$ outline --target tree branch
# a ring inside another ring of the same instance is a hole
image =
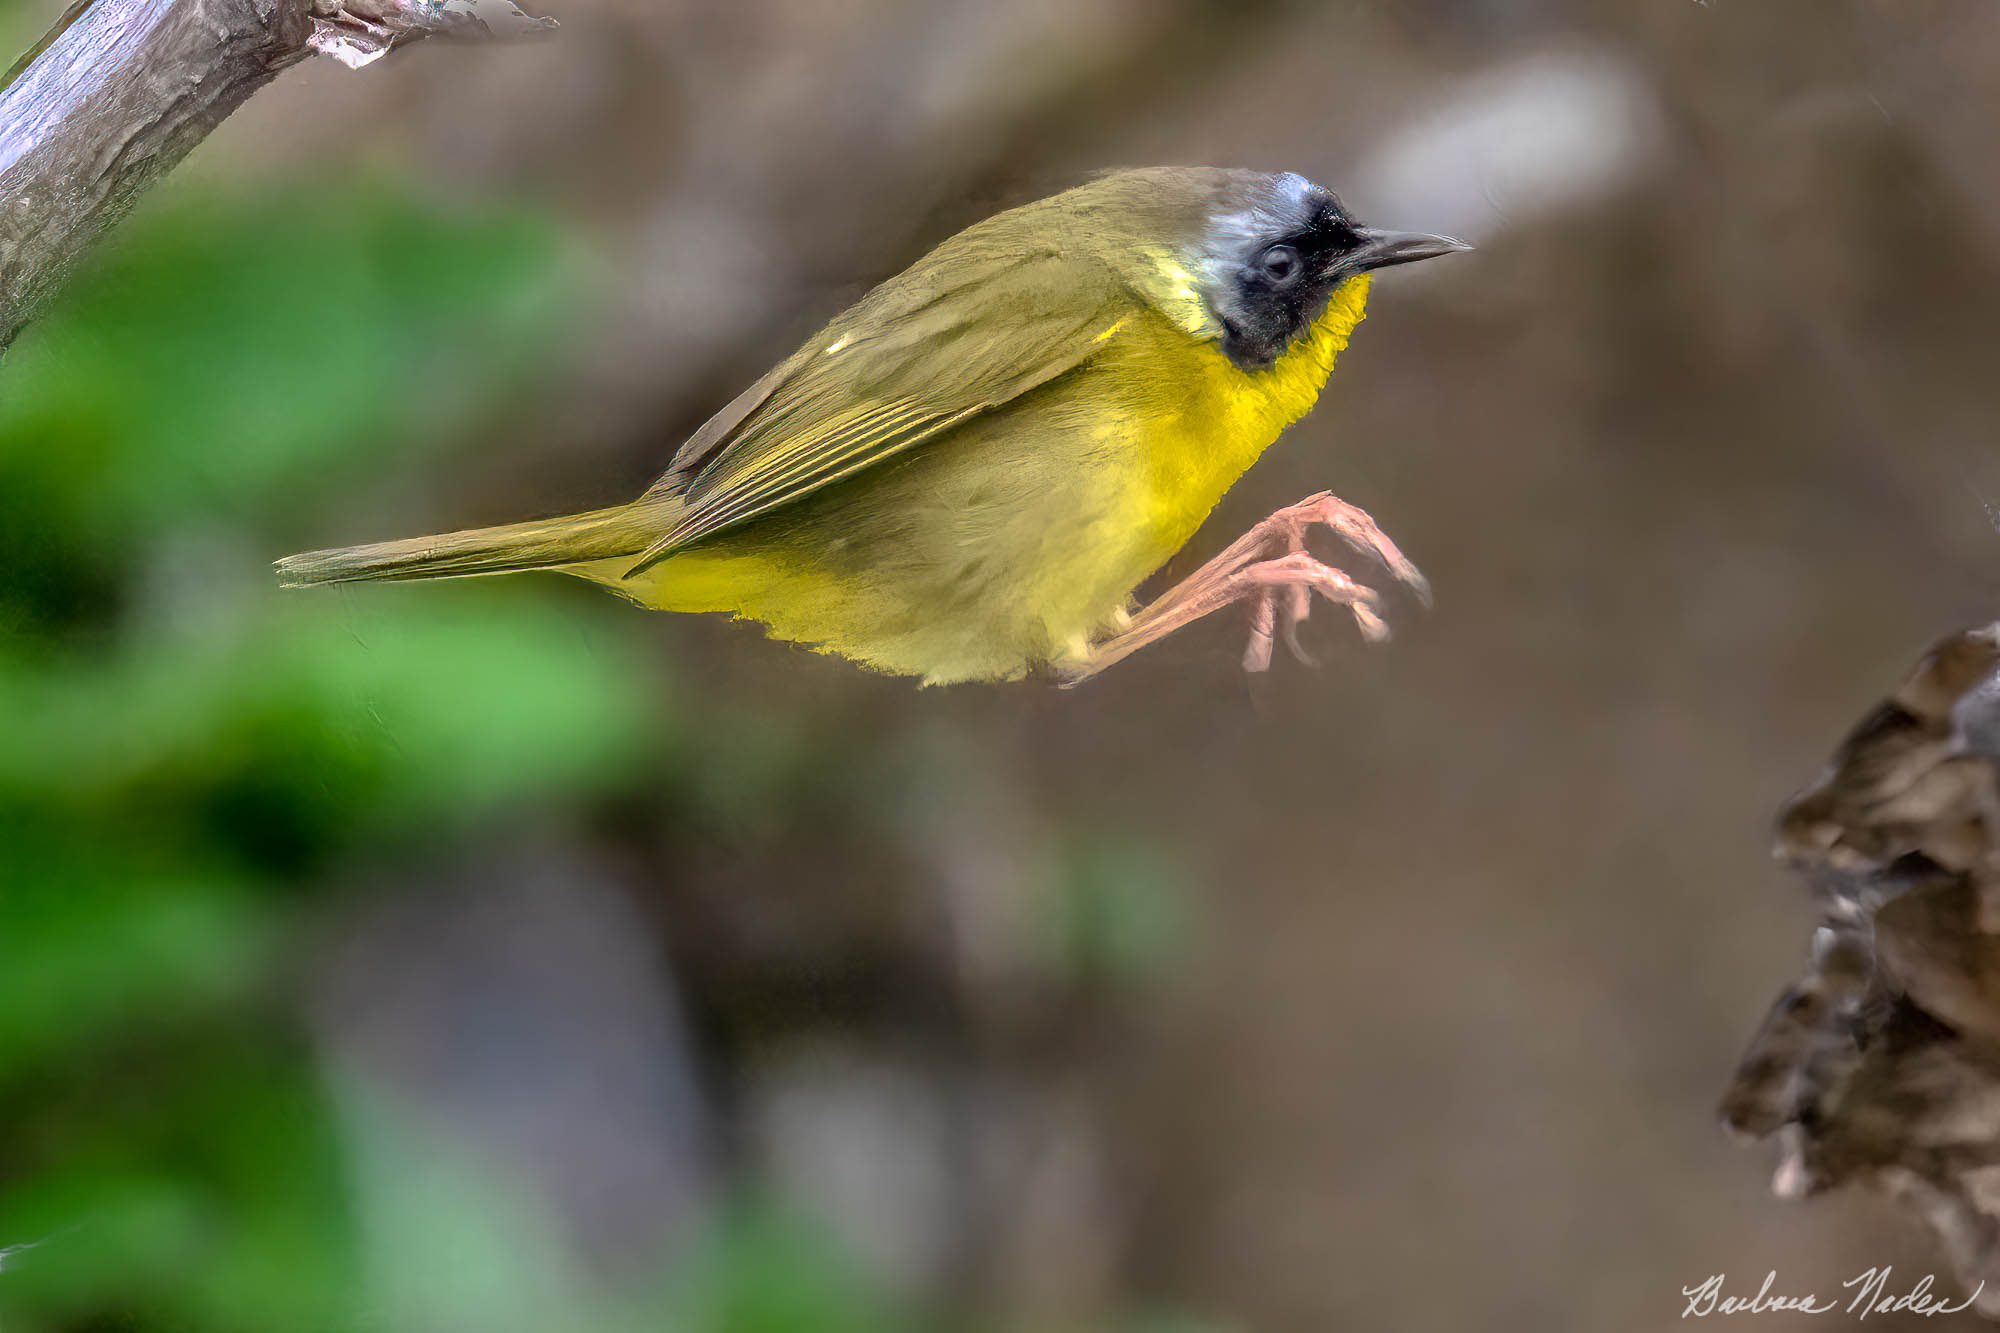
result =
[[[403,42],[438,32],[504,33],[547,29],[553,21],[529,19],[506,0],[85,0],[73,6],[0,88],[0,351],[53,295],[77,256],[228,115],[284,69],[317,49],[359,67]]]
[[[137,197],[260,87],[308,52],[310,0],[97,0],[71,16],[43,49],[0,94],[0,349],[4,347],[56,290],[73,261],[96,236],[128,211]]]

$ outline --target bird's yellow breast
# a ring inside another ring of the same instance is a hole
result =
[[[1225,493],[1289,425],[1307,413],[1317,400],[1351,334],[1364,317],[1369,281],[1363,274],[1341,284],[1310,331],[1266,369],[1245,372],[1230,361],[1215,342],[1179,339],[1180,355],[1135,357],[1148,380],[1139,396],[1152,405],[1140,413],[1147,426],[1137,444],[1145,464],[1133,477],[1138,518],[1159,548],[1160,563],[1188,541]]]

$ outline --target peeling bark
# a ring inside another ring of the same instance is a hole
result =
[[[1849,1183],[1865,1184],[1905,1203],[1935,1231],[1982,1314],[2000,1319],[2000,799],[2000,624],[1951,636],[1933,647],[1896,693],[1856,726],[1821,779],[1787,805],[1779,818],[1776,856],[1805,878],[1821,914],[1804,974],[1782,992],[1746,1053],[1722,1104],[1724,1125],[1750,1138],[1777,1137],[1782,1151],[1772,1186],[1781,1197],[1802,1198]]]

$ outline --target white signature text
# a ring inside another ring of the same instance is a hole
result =
[[[1906,1313],[1927,1316],[1959,1313],[1971,1307],[1983,1290],[1983,1281],[1959,1302],[1933,1291],[1934,1276],[1927,1274],[1903,1292],[1890,1290],[1893,1268],[1885,1266],[1866,1270],[1841,1283],[1845,1296],[1822,1296],[1815,1292],[1787,1294],[1776,1291],[1777,1277],[1774,1270],[1767,1273],[1754,1295],[1731,1295],[1725,1290],[1726,1274],[1713,1274],[1699,1284],[1681,1289],[1686,1302],[1682,1319],[1727,1315],[1791,1312],[1818,1314],[1842,1312],[1861,1320],[1872,1314]]]

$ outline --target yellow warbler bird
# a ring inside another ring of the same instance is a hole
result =
[[[1447,237],[1376,230],[1356,223],[1333,194],[1296,175],[1209,168],[1154,168],[1118,172],[972,225],[869,293],[700,427],[647,492],[623,506],[544,520],[290,556],[276,563],[286,586],[553,570],[592,580],[650,609],[730,613],[764,623],[771,635],[932,683],[1019,678],[1044,665],[1072,684],[1227,604],[1250,604],[1249,670],[1267,667],[1277,630],[1291,631],[1317,593],[1348,608],[1367,637],[1383,636],[1378,594],[1307,551],[1307,530],[1323,524],[1422,594],[1423,578],[1365,513],[1324,493],[1277,512],[1187,579],[1135,612],[1132,591],[1182,547],[1241,474],[1315,402],[1364,310],[1370,271],[1469,248]]]

